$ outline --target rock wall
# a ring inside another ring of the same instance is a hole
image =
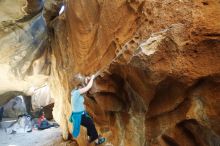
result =
[[[62,0],[49,0],[44,2],[43,0],[17,0],[11,1],[5,0],[1,0],[0,3],[1,8],[0,15],[0,74],[1,72],[0,81],[0,105],[5,104],[9,99],[14,97],[18,95],[32,95],[32,88],[38,88],[45,84],[45,82],[48,82],[48,77],[50,73],[50,68],[51,64],[50,53],[51,55],[50,49],[48,33],[48,29],[47,25],[52,19],[58,15],[58,11],[61,4],[62,4]]]
[[[59,8],[63,4],[62,0],[16,0],[12,1],[1,0],[0,23],[0,83],[0,106],[13,96],[21,94],[31,94],[29,89],[40,86],[49,81],[52,96],[55,102],[53,112],[55,120],[62,126],[64,139],[69,139],[72,128],[68,120],[71,112],[70,101],[70,92],[77,84],[76,77],[80,74],[85,76],[93,74],[99,74],[92,88],[86,96],[85,102],[88,112],[92,115],[100,133],[108,138],[108,143],[117,146],[155,146],[176,145],[195,146],[200,145],[205,146],[220,145],[220,117],[220,34],[220,2],[216,0],[119,0],[64,0],[65,12],[58,17]],[[86,130],[82,128],[81,136],[76,140],[80,146],[86,145]]]
[[[0,71],[1,75],[0,80],[1,84],[0,85],[1,105],[8,101],[8,99],[14,97],[14,95],[26,94],[30,95],[29,90],[31,87],[35,87],[40,86],[47,80],[49,73],[49,68],[50,64],[48,56],[47,42],[48,38],[47,31],[47,26],[44,19],[42,12],[43,6],[41,1],[30,1],[20,0],[12,1],[2,0],[0,3],[1,8],[0,15],[0,55]]]
[[[88,75],[100,73],[86,99],[87,110],[92,114],[101,134],[105,135],[111,144],[119,146],[132,146],[185,145],[189,146],[194,145],[220,145],[219,130],[220,114],[218,106],[220,102],[219,78],[220,72],[220,5],[219,1],[211,0],[207,1],[201,0],[178,0],[152,1],[148,0],[96,1],[87,0],[71,1],[65,1],[66,9],[65,14],[59,17],[53,22],[51,26],[53,30],[51,33],[52,41],[52,70],[51,83],[55,100],[55,107],[53,113],[55,117],[60,123],[63,128],[63,135],[66,139],[72,127],[68,121],[69,116],[71,112],[70,103],[70,91],[77,84],[74,78],[77,74]],[[78,141],[79,145],[85,145],[86,135],[84,128]]]

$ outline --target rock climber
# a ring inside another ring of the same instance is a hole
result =
[[[79,85],[77,88],[72,90],[71,93],[71,99],[72,113],[69,121],[73,123],[73,130],[72,134],[74,138],[77,138],[80,132],[80,125],[81,125],[87,128],[87,134],[89,138],[89,143],[91,143],[95,141],[95,145],[98,145],[103,143],[107,140],[103,137],[99,136],[93,121],[89,114],[86,111],[84,104],[84,98],[83,94],[90,90],[91,86],[92,87],[95,76],[93,74],[90,79],[88,76],[85,80],[85,82],[87,85],[83,87],[83,85]]]

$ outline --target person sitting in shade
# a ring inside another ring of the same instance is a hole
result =
[[[93,84],[93,83],[95,76],[93,75],[92,74],[91,78],[86,78],[85,82],[86,82],[87,85],[84,87],[83,88],[80,84],[75,90],[74,88],[71,92],[71,99],[72,113],[69,121],[73,123],[73,130],[72,134],[74,138],[77,138],[80,132],[80,125],[81,125],[87,128],[87,134],[89,138],[89,143],[91,143],[95,141],[95,144],[98,145],[103,143],[107,140],[103,137],[99,136],[93,121],[89,114],[86,111],[84,103],[84,98],[83,94],[90,90]],[[89,83],[88,81],[89,79]]]
[[[42,130],[47,129],[55,126],[53,125],[55,124],[50,124],[46,118],[45,119],[45,115],[43,111],[42,112],[41,110],[40,115],[37,122],[37,126],[38,130]]]

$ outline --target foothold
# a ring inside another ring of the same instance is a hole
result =
[[[135,42],[136,41],[132,40],[128,43],[130,44],[134,44]]]
[[[150,19],[149,24],[153,24],[155,23],[151,20]]]
[[[208,2],[202,2],[203,5],[209,5]]]

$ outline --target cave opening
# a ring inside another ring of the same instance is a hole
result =
[[[62,5],[59,11],[59,15],[61,15],[65,10],[65,6],[63,5]]]
[[[29,92],[28,90],[29,95],[23,92],[14,91],[10,91],[1,95],[0,95],[3,100],[1,100],[1,107],[5,109],[4,110],[3,117],[11,118],[15,118],[23,114],[28,114],[35,118],[39,115],[35,113],[39,113],[39,110],[43,108],[46,112],[45,116],[49,119],[52,119],[52,110],[54,102],[50,95],[50,91],[48,85],[44,85],[44,86],[37,88],[31,87]]]

